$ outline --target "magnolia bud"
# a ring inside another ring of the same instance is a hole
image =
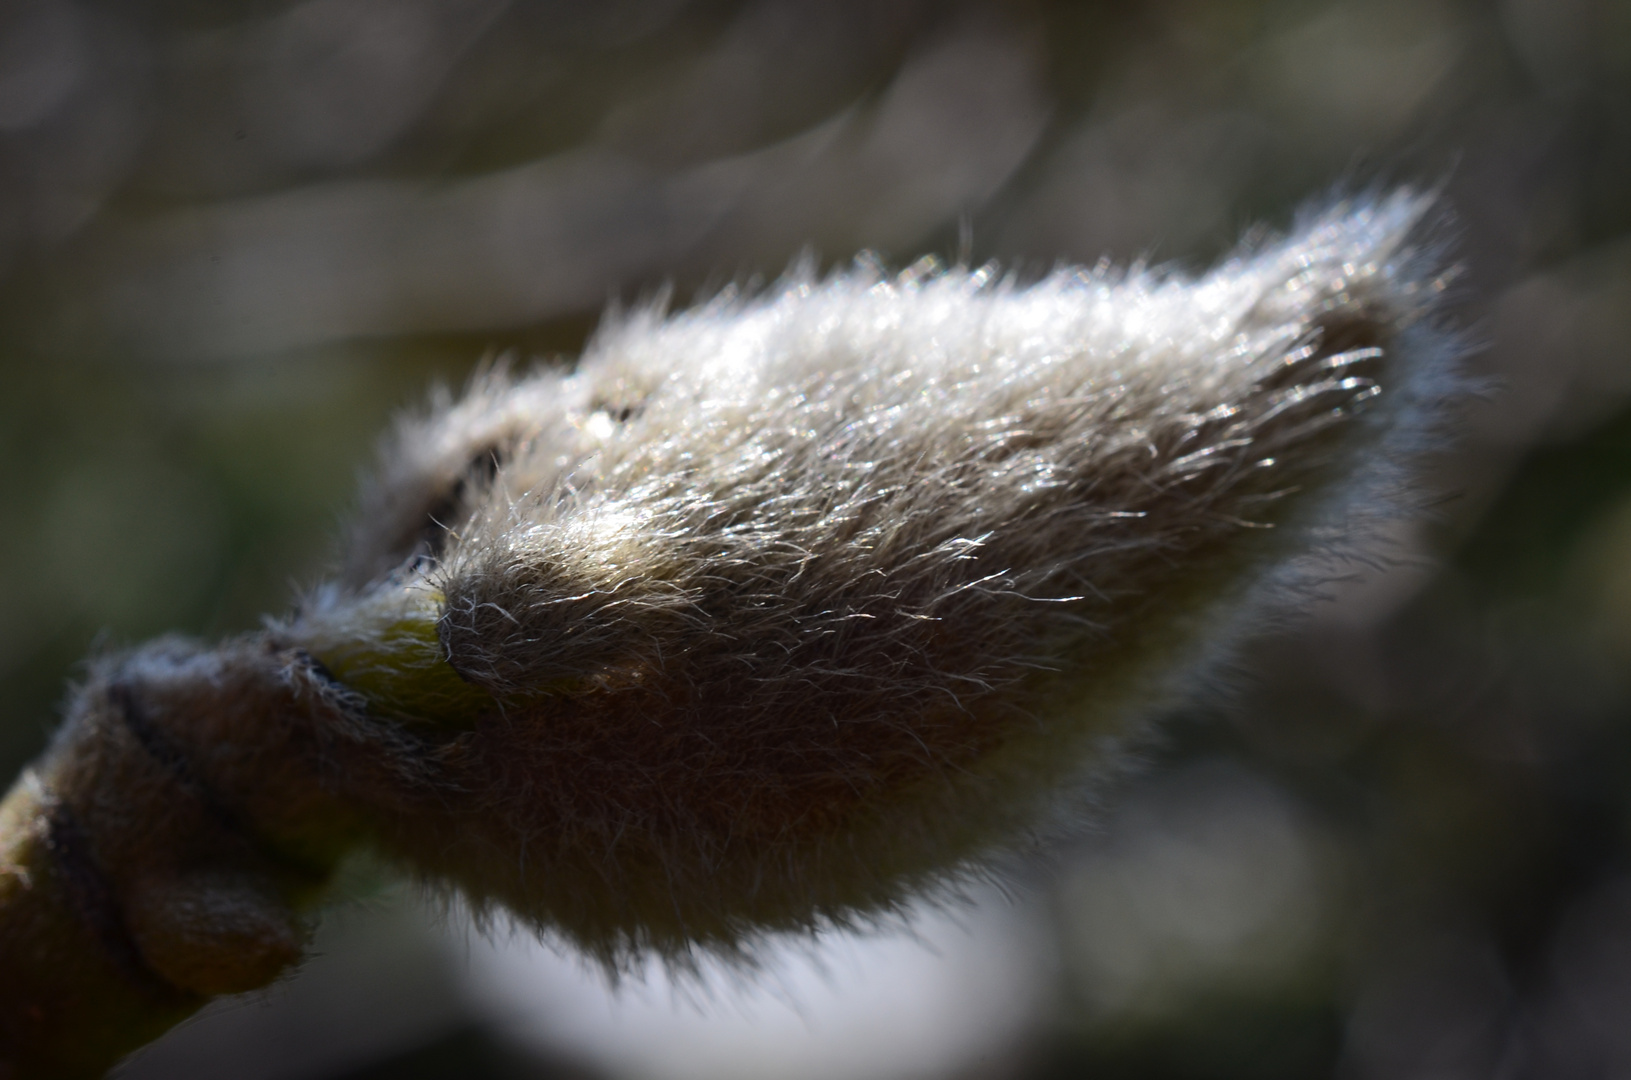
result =
[[[362,814],[372,842],[483,906],[499,903],[615,965],[636,950],[738,949],[761,932],[863,921],[954,878],[1057,820],[1136,716],[1296,556],[1393,509],[1409,459],[1426,445],[1454,387],[1454,339],[1430,323],[1443,269],[1417,239],[1431,199],[1405,192],[1331,207],[1285,239],[1256,242],[1197,280],[1167,271],[1063,268],[1027,287],[995,270],[919,264],[891,278],[870,261],[823,280],[800,270],[762,296],[727,295],[674,317],[652,307],[610,322],[571,373],[484,374],[463,397],[401,426],[359,517],[341,575],[271,633],[274,647],[305,650],[333,680],[334,761],[371,760],[369,769],[327,768],[323,785]]]

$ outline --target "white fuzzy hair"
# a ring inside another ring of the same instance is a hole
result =
[[[462,398],[402,424],[360,512],[339,578],[275,635],[316,655],[354,697],[351,739],[375,742],[392,767],[364,791],[377,841],[433,879],[455,882],[480,905],[498,901],[613,963],[644,947],[676,956],[697,945],[730,951],[760,932],[869,919],[976,866],[1046,820],[1134,715],[1285,560],[1394,507],[1412,459],[1430,440],[1455,389],[1454,340],[1429,317],[1444,285],[1439,253],[1420,236],[1433,199],[1409,191],[1328,206],[1285,238],[1257,239],[1199,279],[1162,271],[1063,268],[1028,286],[995,270],[918,264],[893,278],[867,260],[823,280],[798,270],[762,296],[726,295],[675,316],[651,306],[605,325],[572,373],[484,374]]]

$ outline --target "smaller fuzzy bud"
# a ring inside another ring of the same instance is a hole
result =
[[[157,875],[139,878],[125,891],[123,909],[131,936],[141,955],[154,972],[175,988],[202,995],[231,994],[263,987],[302,956],[306,936],[295,913],[271,884],[219,871],[196,871],[181,876]]]

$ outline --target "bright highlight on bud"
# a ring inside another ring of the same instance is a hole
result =
[[[727,295],[678,316],[643,309],[604,328],[572,374],[486,375],[460,400],[403,425],[359,519],[342,578],[275,634],[313,653],[388,726],[389,796],[369,825],[379,843],[427,875],[561,931],[610,963],[637,949],[737,948],[761,930],[807,928],[876,915],[1050,823],[1137,710],[1284,561],[1382,512],[1449,392],[1451,341],[1429,321],[1442,270],[1414,239],[1431,200],[1402,192],[1377,202],[1337,204],[1288,238],[1248,247],[1196,281],[1168,272],[1062,269],[1027,287],[991,268],[943,268],[927,260],[892,278],[867,261],[825,280],[797,271],[763,296]]]
[[[1420,237],[1431,198],[1407,192],[1334,206],[1285,239],[1255,242],[1197,280],[1166,272],[1062,269],[1027,287],[997,271],[920,263],[893,278],[868,261],[822,281],[803,270],[758,297],[730,294],[672,317],[653,307],[610,322],[571,373],[485,374],[465,395],[402,425],[362,508],[338,577],[281,624],[211,648],[170,638],[92,663],[51,749],[0,807],[0,1073],[93,1075],[209,998],[264,985],[299,957],[307,909],[346,850],[370,844],[485,910],[497,904],[572,940],[614,969],[648,948],[680,962],[698,948],[741,957],[762,933],[865,922],[969,873],[1068,816],[1140,714],[1305,553],[1327,551],[1395,505],[1455,390],[1454,338],[1432,324],[1443,269]]]

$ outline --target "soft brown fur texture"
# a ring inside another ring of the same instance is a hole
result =
[[[653,307],[609,321],[572,373],[488,371],[463,395],[401,425],[358,514],[339,573],[287,620],[213,648],[169,638],[91,662],[52,747],[0,805],[0,1073],[91,1077],[213,995],[263,986],[300,957],[308,909],[345,851],[371,843],[485,912],[502,905],[618,969],[647,949],[683,965],[700,949],[744,959],[761,934],[866,922],[955,882],[1073,816],[1148,707],[1221,646],[1267,596],[1292,596],[1307,552],[1330,553],[1400,507],[1411,469],[1457,391],[1454,337],[1433,326],[1444,269],[1420,236],[1432,199],[1407,192],[1332,206],[1283,239],[1258,240],[1206,275],[1062,269],[1027,287],[995,271],[921,263],[892,278],[868,261],[822,281],[798,271],[763,296],[727,295],[676,316]]]
[[[1443,269],[1416,239],[1431,200],[1409,192],[1331,207],[1285,239],[1257,242],[1196,281],[1169,272],[1062,269],[1027,287],[995,271],[920,264],[893,278],[868,262],[823,281],[797,272],[762,297],[729,295],[674,317],[652,308],[609,323],[572,373],[486,374],[462,397],[402,426],[360,514],[341,576],[274,636],[313,652],[356,694],[355,715],[392,733],[380,750],[398,778],[369,818],[377,841],[426,875],[559,932],[613,965],[647,947],[678,958],[697,944],[729,953],[764,932],[871,918],[966,871],[1057,816],[1062,796],[1108,759],[1131,718],[1295,554],[1386,512],[1453,388],[1451,339],[1430,324]]]

